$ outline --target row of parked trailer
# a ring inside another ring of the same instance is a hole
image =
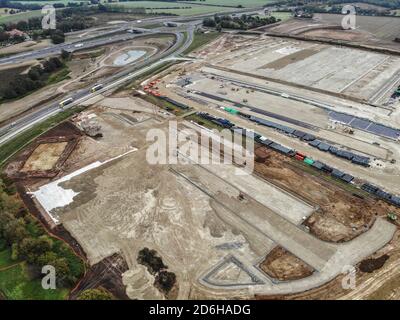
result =
[[[400,207],[400,197],[391,194],[371,184],[367,183],[361,186],[362,189],[367,192],[375,196],[392,204],[398,207]]]
[[[228,128],[235,132],[239,133],[245,136],[253,139],[257,142],[269,148],[287,156],[294,158],[299,161],[301,161],[314,168],[330,175],[335,178],[347,183],[352,183],[354,179],[353,175],[348,174],[319,161],[314,160],[302,153],[286,147],[250,130],[237,126],[227,119],[216,117],[207,113],[201,112],[197,112],[198,116],[226,128]],[[388,193],[368,183],[361,185],[361,189],[369,193],[398,207],[400,207],[400,197]]]
[[[318,139],[314,135],[286,126],[267,120],[257,117],[238,112],[238,115],[246,118],[258,124],[266,126],[277,130],[293,137],[295,137],[303,141],[308,142],[309,145],[318,149],[324,152],[328,152],[340,158],[348,160],[355,164],[367,167],[371,166],[370,165],[370,158],[353,153],[352,152],[335,147]]]
[[[334,177],[343,181],[347,183],[351,183],[355,178],[351,175],[346,173],[325,164],[319,161],[316,161],[302,153],[295,150],[282,145],[259,134],[253,131],[242,128],[237,126],[229,120],[222,118],[216,117],[207,113],[202,112],[198,112],[197,115],[212,122],[225,128],[229,128],[233,131],[253,139],[262,145],[280,153],[289,157],[295,158],[297,160],[303,162],[308,165],[314,168],[322,171],[329,174]]]

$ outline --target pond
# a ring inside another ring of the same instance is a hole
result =
[[[126,53],[124,53],[117,57],[114,61],[114,65],[121,66],[123,66],[131,63],[140,58],[146,54],[146,51],[142,50],[131,50]]]

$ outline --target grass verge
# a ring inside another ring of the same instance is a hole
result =
[[[49,85],[54,84],[62,81],[66,79],[70,79],[70,77],[68,76],[70,72],[69,68],[65,65],[62,69],[50,75],[46,82],[48,86]]]
[[[211,32],[205,33],[197,32],[194,34],[194,38],[192,44],[182,53],[184,54],[188,54],[193,51],[206,44],[218,38],[221,34],[218,32]]]

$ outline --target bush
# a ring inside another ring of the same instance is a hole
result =
[[[88,289],[81,292],[77,299],[80,300],[111,300],[113,299],[113,295],[109,292],[106,290],[102,288],[99,288],[95,289]]]
[[[176,276],[174,273],[167,271],[163,271],[159,272],[156,277],[154,282],[155,286],[159,288],[162,292],[168,293],[173,287],[176,282]]]
[[[165,266],[160,256],[159,258],[155,250],[151,250],[147,248],[145,248],[140,251],[139,250],[138,258],[138,262],[146,266],[151,274],[155,274],[161,270],[167,268],[166,264]]]

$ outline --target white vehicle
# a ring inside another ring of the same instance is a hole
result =
[[[78,43],[80,44],[77,44],[73,47],[78,48],[79,48],[83,46],[83,43]]]
[[[62,108],[67,105],[73,102],[73,98],[69,98],[65,100],[63,100],[63,101],[59,103],[60,108]]]
[[[101,84],[97,84],[99,85],[95,85],[95,86],[91,88],[91,92],[93,93],[103,88],[103,85]]]

